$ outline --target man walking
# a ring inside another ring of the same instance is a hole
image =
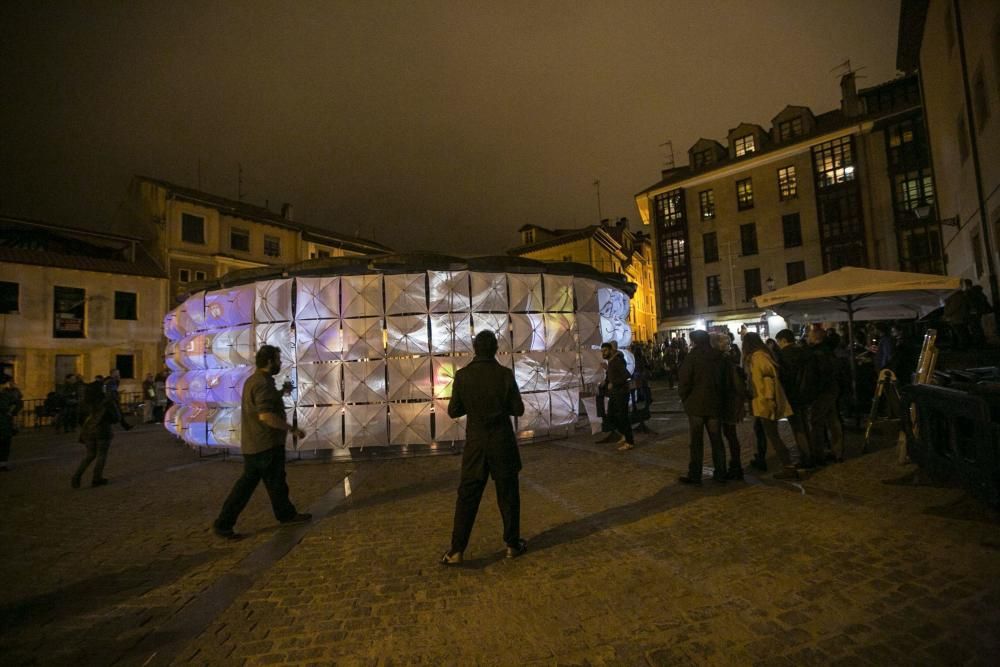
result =
[[[598,443],[614,442],[614,432],[619,434],[617,441],[619,451],[627,451],[633,449],[635,443],[629,413],[630,383],[631,377],[627,369],[624,356],[614,342],[606,342],[601,345],[602,358],[607,362],[606,378],[604,384],[604,393],[608,396],[607,419],[614,431]]]
[[[244,458],[244,471],[234,485],[213,525],[216,536],[228,539],[239,539],[243,537],[232,530],[238,517],[249,501],[259,482],[263,481],[270,499],[275,518],[282,524],[303,523],[311,519],[311,514],[298,512],[290,500],[285,470],[285,442],[288,431],[301,439],[306,434],[286,422],[285,411],[281,393],[275,386],[273,376],[281,370],[280,349],[270,345],[261,345],[256,354],[256,371],[244,384],[241,405],[241,452]]]
[[[722,352],[711,347],[709,334],[702,330],[694,330],[690,336],[692,346],[681,366],[678,389],[689,423],[690,445],[690,458],[688,475],[679,477],[680,482],[686,484],[701,484],[703,456],[703,431],[708,430],[714,469],[713,478],[716,482],[726,483],[726,457],[721,432],[721,418],[723,411],[726,386],[725,369]]]
[[[487,480],[492,475],[495,484],[497,499],[503,523],[503,535],[507,558],[514,558],[525,553],[528,544],[520,536],[520,506],[518,474],[522,465],[510,417],[524,415],[524,406],[512,371],[495,360],[498,345],[495,333],[481,330],[476,336],[473,343],[475,355],[473,361],[456,373],[448,409],[449,416],[455,420],[466,415],[466,441],[462,458],[462,473],[456,501],[451,547],[440,559],[441,565],[456,565],[462,562]]]

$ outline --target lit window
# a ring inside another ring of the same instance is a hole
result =
[[[706,277],[707,301],[708,306],[714,306],[723,304],[722,297],[720,275],[712,275]]]
[[[778,170],[779,198],[783,201],[797,197],[797,183],[796,170],[794,166],[789,166]]]
[[[714,190],[706,190],[699,193],[699,197],[701,218],[704,220],[713,219],[715,216]]]
[[[821,189],[855,179],[855,167],[853,157],[852,141],[850,137],[842,137],[813,147],[814,170],[816,174],[817,186]]]
[[[740,157],[755,152],[755,147],[754,136],[751,134],[736,139],[734,144],[736,157]]]
[[[738,210],[746,210],[754,207],[753,197],[752,178],[747,178],[736,182],[737,198]]]

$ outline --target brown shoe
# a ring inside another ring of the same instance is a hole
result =
[[[442,565],[449,566],[460,565],[463,561],[463,552],[450,552],[450,551],[443,554],[439,562]]]

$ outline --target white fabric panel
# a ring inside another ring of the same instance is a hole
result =
[[[188,402],[187,397],[187,392],[188,384],[185,378],[185,371],[178,371],[168,375],[165,384],[165,390],[170,401],[176,404],[183,404]]]
[[[553,390],[580,386],[580,359],[579,354],[576,350],[561,352],[548,352],[547,356],[549,388]]]
[[[398,403],[389,405],[389,443],[395,445],[418,444],[428,444],[432,442],[431,431],[431,409],[432,403],[428,401],[417,403]]]
[[[505,273],[491,273],[471,272],[471,307],[474,312],[508,312],[508,300],[507,277]]]
[[[519,352],[526,351],[545,351],[545,338],[544,319],[542,314],[530,313],[526,314],[512,313],[510,316],[511,320],[512,340],[512,349]]]
[[[543,274],[545,312],[572,312],[574,308],[573,287],[573,278],[569,276]]]
[[[299,390],[298,386],[297,367],[293,365],[289,365],[283,367],[273,378],[276,388],[280,391],[285,383],[288,382],[292,384],[292,391],[289,395],[282,394],[283,398],[283,403],[286,409],[292,408],[298,400],[298,394]]]
[[[433,354],[443,354],[472,352],[472,332],[469,315],[465,313],[444,313],[430,315],[430,326],[431,330],[430,349]]]
[[[178,317],[178,310],[174,309],[167,313],[164,318],[163,323],[164,334],[169,341],[179,341],[183,336],[183,334],[179,328]]]
[[[575,424],[579,415],[579,392],[575,388],[570,390],[554,391],[550,393],[551,411],[551,426],[571,426]]]
[[[576,300],[576,306],[575,311],[578,315],[581,313],[595,313],[599,311],[599,307],[597,295],[598,284],[592,280],[584,278],[574,278],[573,282]]]
[[[470,307],[469,271],[428,271],[428,299],[431,312],[467,312]]]
[[[351,403],[363,403],[386,402],[386,388],[385,377],[386,363],[383,359],[376,361],[368,361],[348,362],[343,364],[344,375],[343,379],[344,395],[345,401]],[[349,408],[348,412],[354,409]]]
[[[547,313],[543,316],[546,342],[545,347],[548,351],[558,351],[575,350],[578,346],[576,338],[576,319],[572,313]]]
[[[613,320],[613,325],[614,327],[612,340],[616,341],[620,349],[624,349],[631,345],[632,339],[632,332],[630,324],[625,320],[619,319],[617,320]]]
[[[299,396],[297,405],[316,405],[339,404],[343,402],[342,389],[342,362],[334,362],[332,363],[305,363],[298,365],[297,370],[299,384],[297,388]]]
[[[429,350],[428,321],[428,315],[406,315],[388,316],[386,320],[387,342],[387,356],[407,356],[419,354],[428,354]]]
[[[188,297],[182,305],[179,314],[179,326],[184,333],[189,335],[197,331],[204,330],[206,326],[205,315],[205,292],[198,292]]]
[[[547,391],[537,393],[523,394],[522,398],[525,408],[524,415],[517,418],[517,428],[519,432],[531,431],[536,433],[548,431],[550,421],[550,395]]]
[[[600,317],[600,333],[602,342],[610,342],[616,339],[616,319],[606,317],[602,314]]]
[[[432,397],[433,391],[431,375],[431,357],[424,356],[422,357],[394,358],[387,359],[387,385],[388,399],[394,401],[420,399],[428,400]]]
[[[510,316],[506,313],[483,313],[475,312],[472,314],[473,338],[481,331],[486,330],[493,331],[497,338],[498,344],[498,352],[501,354],[508,354],[512,351],[511,338]]]
[[[344,348],[344,360],[350,360],[380,358],[384,357],[382,317],[367,317],[366,318],[344,319],[342,332]]]
[[[599,348],[602,342],[602,334],[600,326],[600,316],[595,313],[588,313],[576,312],[575,316],[577,328],[578,344],[583,349]]]
[[[212,291],[207,293],[205,297],[205,314],[207,327],[217,329],[250,324],[253,319],[253,308],[255,293],[253,285],[247,285],[236,288]]]
[[[508,273],[510,308],[510,312],[539,312],[543,310],[541,274],[526,274]]]
[[[281,322],[293,320],[291,307],[292,295],[292,279],[280,279],[278,280],[256,282],[255,322]]]
[[[434,400],[434,440],[438,442],[453,441],[460,441],[465,439],[466,435],[466,420],[464,417],[457,420],[451,419],[448,415],[448,400]]]
[[[395,275],[391,274],[384,276],[386,313],[390,315],[428,313],[427,299],[426,274],[422,272],[420,273]]]
[[[185,382],[187,386],[186,398],[186,402],[206,403],[208,396],[206,377],[207,370],[192,370],[185,373]]]
[[[318,320],[301,320],[296,322],[296,353],[298,363],[317,363],[342,360],[344,356],[344,340],[341,328],[341,319],[320,319]]]
[[[163,424],[167,431],[173,435],[178,436],[177,414],[182,406],[175,403],[166,410]]]
[[[214,367],[231,367],[249,364],[254,364],[255,351],[251,341],[251,326],[240,326],[220,330],[210,335],[210,342],[212,357],[219,362]]]
[[[624,357],[626,362],[626,366],[629,373],[634,373],[635,369],[635,359],[633,354],[629,350],[625,349],[620,349]]]
[[[221,446],[238,447],[240,443],[240,429],[241,409],[236,407],[210,409],[207,418],[207,445],[212,446]]]
[[[207,402],[221,406],[240,406],[243,386],[246,380],[255,370],[251,365],[234,368],[222,369],[206,372],[206,378]]]
[[[339,405],[334,406],[301,406],[296,409],[296,425],[306,432],[306,437],[297,442],[298,449],[315,449],[319,450],[334,449],[343,449],[343,408]]]
[[[605,366],[601,354],[600,349],[593,350],[581,349],[580,353],[581,359],[581,370],[582,380],[585,385],[593,385],[603,382],[605,374]]]
[[[164,358],[165,363],[171,371],[183,371],[185,368],[180,352],[179,343],[178,341],[171,341],[166,344]]]
[[[610,318],[627,319],[629,313],[630,301],[628,296],[620,290],[608,287],[598,287],[598,308],[602,316]]]
[[[187,405],[179,412],[178,431],[183,439],[190,444],[201,446],[208,445],[208,427],[207,420],[210,410],[202,403],[192,403]]]
[[[206,367],[205,350],[206,352],[206,335],[203,333],[197,333],[186,336],[179,342],[178,347],[181,362],[186,369],[202,369]]]
[[[345,424],[344,428],[345,442],[347,447],[385,446],[387,438],[387,406],[383,404],[373,404],[369,405],[357,405],[348,407],[345,413]]]
[[[282,365],[293,364],[296,358],[294,340],[291,323],[285,322],[278,323],[257,324],[255,328],[255,336],[257,345],[255,351],[265,344],[274,346],[280,349]]]
[[[341,276],[341,294],[342,316],[346,318],[379,316],[384,315],[382,287],[382,276],[378,274]]]
[[[549,388],[545,352],[514,353],[514,374],[520,391],[525,392],[544,391]]]
[[[340,288],[341,280],[339,276],[325,277],[296,277],[296,321],[314,319],[338,319],[340,315]]]
[[[472,361],[472,355],[458,355],[449,357],[432,357],[432,365],[434,388],[434,397],[438,399],[450,399],[455,373]]]

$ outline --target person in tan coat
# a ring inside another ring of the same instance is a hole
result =
[[[797,449],[787,447],[779,435],[777,421],[792,415],[793,411],[780,382],[777,362],[770,351],[757,333],[751,332],[743,337],[743,357],[750,383],[751,405],[753,415],[759,418],[769,445],[776,451],[784,469],[774,475],[774,479],[799,479],[796,467]]]

